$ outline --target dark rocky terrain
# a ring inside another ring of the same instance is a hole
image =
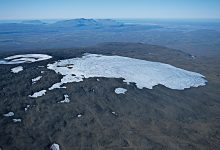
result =
[[[0,51],[0,58],[21,53],[40,53],[52,55],[53,59],[27,64],[22,64],[24,70],[16,74],[10,72],[10,69],[19,65],[0,65],[0,127],[0,148],[4,150],[43,150],[49,149],[54,142],[60,145],[61,150],[84,149],[132,149],[136,150],[155,149],[179,149],[183,150],[206,149],[216,150],[220,148],[220,60],[218,56],[214,57],[193,57],[189,54],[176,50],[154,45],[125,43],[104,43],[93,47],[66,49],[37,50],[17,51]],[[94,78],[85,79],[83,82],[66,84],[67,89],[57,89],[50,91],[45,95],[34,99],[27,96],[39,90],[50,88],[49,87],[60,80],[61,76],[50,70],[46,69],[46,65],[56,60],[82,56],[84,52],[91,53],[96,53],[110,55],[118,55],[147,60],[168,63],[177,67],[200,73],[206,76],[208,82],[206,86],[181,90],[172,90],[160,85],[154,87],[153,90],[147,89],[138,89],[135,84],[127,85],[120,79],[99,78],[99,82]],[[118,96],[113,90],[118,87],[124,87],[129,91],[124,94]],[[56,103],[64,99],[63,94],[68,94],[70,99],[70,103]],[[41,80],[32,85],[31,79],[40,75],[43,76]],[[12,117],[5,117],[2,115],[12,110],[16,115]],[[14,123],[11,118],[22,118],[21,122]],[[31,105],[27,111],[24,110],[27,105]],[[76,117],[80,113],[82,117]],[[45,72],[41,75],[41,70]],[[116,115],[111,113],[116,111]],[[45,66],[42,68],[37,66]]]

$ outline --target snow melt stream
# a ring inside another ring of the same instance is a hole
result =
[[[152,89],[156,85],[160,84],[165,86],[171,89],[176,89],[181,90],[192,87],[204,86],[207,82],[204,78],[204,76],[198,73],[193,72],[178,68],[171,65],[158,62],[154,62],[137,59],[119,56],[109,56],[94,54],[88,54],[80,58],[75,58],[63,60],[60,60],[52,64],[48,64],[47,68],[53,70],[57,73],[60,73],[63,77],[60,82],[53,85],[50,89],[51,90],[55,88],[61,88],[62,85],[66,83],[77,82],[83,81],[84,78],[96,77],[119,78],[123,78],[124,82],[128,83],[132,82],[136,83],[137,87],[141,89],[145,87],[145,88]]]

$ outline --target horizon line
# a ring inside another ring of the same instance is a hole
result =
[[[115,20],[114,19],[118,20],[122,19],[122,20],[126,19],[124,20],[129,19],[129,20],[132,19],[142,20],[145,19],[152,19],[167,20],[195,20],[193,19],[198,20],[220,20],[220,18],[171,18],[173,17],[169,18],[148,18],[150,17],[142,18],[126,18],[128,17],[120,18],[122,17],[117,18],[113,17],[115,18],[109,17],[110,18],[104,17],[96,17],[98,18],[94,17],[75,17],[71,18],[23,18],[15,19],[11,18],[3,19],[0,18],[0,21],[9,21],[18,20],[16,21],[22,20],[20,21],[25,20],[65,20],[80,19],[111,19]]]

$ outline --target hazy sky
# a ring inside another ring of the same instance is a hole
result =
[[[4,20],[5,19],[52,19],[75,18],[220,18],[220,0],[0,0],[0,19]]]

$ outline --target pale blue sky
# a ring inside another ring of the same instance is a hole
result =
[[[220,0],[0,0],[0,20],[13,19],[52,19],[87,18],[201,18],[220,18]]]

